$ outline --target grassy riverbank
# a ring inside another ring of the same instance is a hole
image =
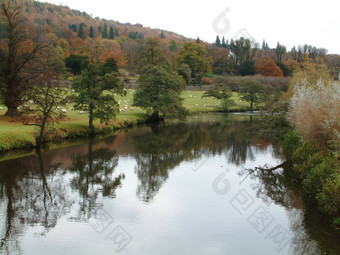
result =
[[[30,126],[26,126],[14,119],[3,116],[7,108],[3,107],[0,111],[0,151],[4,151],[28,147],[33,147],[35,144],[35,135],[37,128]],[[109,125],[102,124],[98,121],[94,122],[98,133],[105,133],[140,123],[143,123],[145,116],[145,111],[137,107],[132,107],[133,96],[134,90],[128,90],[127,96],[123,98],[119,97],[121,111],[118,115],[116,119],[110,122]],[[49,136],[49,140],[57,140],[75,137],[87,136],[88,118],[87,114],[72,110],[72,105],[69,105],[64,107],[67,112],[68,119],[56,125],[56,131],[54,137]],[[181,94],[184,101],[184,106],[192,113],[209,112],[218,110],[219,101],[212,98],[202,98],[204,91],[185,91]],[[247,110],[247,102],[241,101],[236,92],[234,95],[235,105],[231,107],[231,110],[237,111]]]

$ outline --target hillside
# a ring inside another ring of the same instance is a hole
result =
[[[42,26],[46,26],[46,29],[52,29],[58,38],[66,38],[68,37],[64,34],[69,32],[73,25],[75,25],[79,28],[80,24],[84,24],[85,37],[89,36],[89,30],[91,26],[94,28],[94,37],[99,36],[99,30],[106,22],[108,29],[113,26],[118,32],[118,36],[129,37],[129,34],[137,32],[145,37],[161,37],[162,31],[165,38],[172,40],[188,40],[186,38],[170,31],[165,31],[158,29],[152,29],[139,24],[132,25],[128,23],[124,24],[117,21],[101,19],[97,17],[93,17],[85,12],[82,12],[78,10],[73,10],[66,6],[55,5],[53,4],[29,0],[25,0],[25,15],[32,21]]]

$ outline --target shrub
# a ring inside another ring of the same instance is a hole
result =
[[[324,183],[321,192],[317,195],[317,199],[319,203],[319,206],[320,210],[327,214],[338,215],[340,214],[340,176],[339,172],[335,174],[330,176]],[[340,225],[340,221],[338,221],[337,225]],[[340,220],[340,218],[337,219]]]
[[[292,97],[290,101],[290,110],[288,116],[288,120],[296,129],[298,134],[302,136],[305,141],[318,144],[322,147],[335,150],[340,148],[340,84],[335,82],[326,86],[320,79],[315,86],[310,86],[305,79],[305,81],[295,86]]]
[[[285,135],[283,142],[283,152],[285,156],[288,160],[292,160],[293,158],[293,154],[296,149],[297,148],[299,147],[301,143],[301,139],[300,138],[297,134],[295,130],[293,130],[291,131]]]
[[[323,159],[321,163],[318,164],[309,170],[304,179],[302,183],[305,191],[306,196],[308,200],[313,200],[318,197],[323,188],[327,189],[330,187],[326,187],[329,183],[333,181],[331,176],[335,174],[336,174],[336,159],[332,157],[328,156]],[[326,196],[328,200],[330,198]]]
[[[211,79],[207,77],[203,77],[201,80],[201,84],[205,85],[209,85],[213,82],[212,81]]]

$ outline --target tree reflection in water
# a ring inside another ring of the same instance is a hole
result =
[[[93,149],[94,142],[91,139],[88,144],[88,153],[84,155],[79,155],[72,159],[72,165],[69,170],[75,174],[71,181],[71,188],[78,191],[80,196],[79,209],[77,220],[81,220],[85,221],[95,215],[100,205],[97,204],[98,195],[100,194],[104,197],[109,197],[114,198],[116,195],[115,191],[121,185],[122,181],[125,177],[123,173],[115,177],[113,175],[114,171],[118,164],[118,156],[116,155],[116,151],[111,151],[107,148]]]
[[[116,172],[120,155],[131,155],[136,161],[135,171],[137,178],[137,198],[147,203],[153,200],[169,177],[170,172],[183,162],[216,155],[225,156],[228,162],[237,166],[244,164],[248,160],[254,160],[259,150],[271,150],[278,159],[280,152],[279,147],[258,138],[252,131],[252,123],[245,121],[230,120],[230,116],[218,115],[210,120],[169,123],[149,128],[145,127],[105,139],[91,140],[84,144],[59,149],[17,159],[0,162],[0,213],[5,215],[0,220],[0,226],[4,226],[1,235],[1,250],[11,254],[20,253],[19,236],[24,235],[27,226],[42,226],[44,230],[38,234],[43,235],[56,226],[59,218],[71,212],[77,215],[72,220],[85,222],[94,217],[102,205],[103,197],[115,198],[117,189],[122,185],[125,176]],[[300,201],[289,189],[289,177],[284,170],[268,171],[264,169],[244,169],[240,175],[259,180],[258,185],[253,187],[257,191],[257,196],[268,203],[272,201],[286,208],[294,236],[291,254],[335,254],[340,250],[339,243],[339,233],[335,230],[327,227],[328,223],[318,223],[322,217],[302,206]],[[120,142],[123,152],[116,148]]]
[[[44,230],[38,235],[45,235],[48,231],[56,226],[58,219],[67,212],[74,202],[69,199],[68,185],[64,180],[62,171],[58,171],[58,164],[50,164],[49,159],[45,159],[39,150],[36,155],[17,160],[5,162],[0,166],[0,199],[7,202],[5,231],[1,240],[1,249],[5,251],[9,254],[19,252],[20,254],[20,246],[18,238],[23,231],[26,225],[33,226],[43,226]]]
[[[292,243],[290,249],[290,254],[298,255],[317,254],[322,254],[335,255],[339,254],[340,248],[340,234],[338,230],[330,226],[329,220],[323,215],[318,214],[315,209],[303,204],[301,199],[293,191],[288,189],[291,185],[288,174],[290,165],[288,164],[283,164],[282,168],[271,170],[260,167],[253,169],[244,169],[238,173],[242,176],[245,175],[250,178],[259,180],[259,184],[252,187],[257,191],[257,196],[268,204],[270,199],[276,203],[286,208],[286,212],[290,223],[290,227],[293,234]]]

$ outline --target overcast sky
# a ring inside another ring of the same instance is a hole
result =
[[[307,1],[303,0],[287,0],[283,1],[267,0],[211,0],[207,1],[177,0],[166,1],[156,0],[122,0],[118,1],[110,0],[47,0],[51,3],[66,5],[73,9],[77,9],[101,18],[110,19],[124,23],[139,23],[147,27],[156,28],[172,31],[190,38],[200,38],[209,42],[215,41],[216,35],[224,36],[228,39],[234,37],[240,29],[246,29],[249,35],[261,44],[263,39],[267,41],[270,47],[275,47],[277,42],[285,45],[290,49],[293,45],[304,44],[309,44],[327,49],[329,53],[340,53],[340,0]]]

